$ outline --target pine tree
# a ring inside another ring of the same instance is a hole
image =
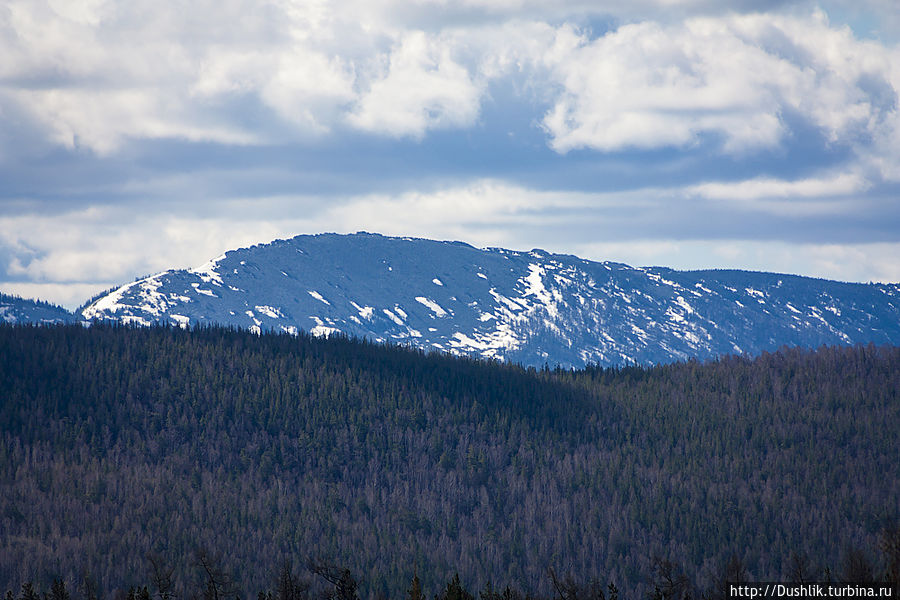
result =
[[[459,575],[457,572],[449,583],[442,594],[436,597],[439,600],[474,600],[474,596],[470,593],[461,585]]]
[[[40,600],[39,594],[35,591],[32,582],[27,582],[22,585],[22,593],[21,600]]]
[[[56,577],[50,587],[50,600],[70,600],[69,592],[66,588],[66,584],[60,577]]]
[[[420,581],[418,577],[417,572],[414,572],[414,576],[411,583],[411,587],[407,591],[407,600],[425,600],[425,597],[421,589]]]

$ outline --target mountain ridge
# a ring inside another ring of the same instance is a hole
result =
[[[14,324],[18,323],[51,324],[71,323],[79,320],[79,315],[60,306],[45,301],[23,298],[17,295],[7,294],[0,292],[0,323]]]
[[[258,331],[310,332],[315,335],[341,334],[462,355],[540,366],[582,367],[586,365],[651,364],[735,354],[754,354],[786,345],[807,347],[859,343],[900,344],[900,285],[850,283],[783,274],[727,269],[680,271],[666,267],[635,267],[612,261],[599,262],[538,249],[518,251],[495,247],[479,249],[466,243],[360,233],[347,235],[333,234],[302,235],[229,251],[195,268],[164,271],[121,286],[83,306],[79,314],[82,319],[141,324],[167,323],[186,327],[214,323]]]

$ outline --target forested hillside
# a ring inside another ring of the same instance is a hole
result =
[[[613,582],[631,598],[645,594],[661,559],[677,564],[694,587],[708,590],[736,560],[753,580],[784,579],[804,556],[810,573],[839,575],[860,558],[878,572],[887,568],[877,551],[883,527],[900,514],[900,349],[892,347],[827,348],[645,368],[548,371],[436,355],[340,338],[253,334],[226,329],[135,328],[81,325],[46,327],[0,326],[0,592],[33,580],[45,590],[57,575],[73,586],[89,577],[105,595],[150,583],[150,552],[174,568],[172,578],[179,597],[188,598],[203,591],[197,551],[216,557],[217,567],[233,576],[243,599],[270,588],[281,563],[320,559],[352,570],[363,596],[401,597],[416,572],[428,599],[441,590],[455,571],[468,589],[480,589],[487,581],[550,595],[548,567],[581,581]]]

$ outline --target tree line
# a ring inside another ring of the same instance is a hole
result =
[[[175,568],[159,553],[148,553],[146,574],[151,583],[117,590],[111,596],[104,594],[90,576],[85,575],[78,584],[74,599],[62,577],[54,577],[48,592],[40,593],[31,581],[22,584],[19,597],[8,589],[4,600],[101,600],[107,596],[115,600],[175,600],[180,597],[190,600],[242,600],[238,579],[221,567],[221,559],[205,549],[194,550],[193,563],[197,577],[192,588],[178,587],[174,578]],[[878,545],[881,555],[881,567],[858,549],[848,548],[838,574],[827,567],[822,571],[816,571],[805,554],[791,553],[789,568],[782,581],[797,584],[854,582],[893,584],[894,598],[900,596],[900,525],[890,524],[881,531]],[[257,591],[256,600],[360,600],[360,584],[349,569],[320,559],[307,559],[305,576],[296,573],[291,560],[282,561],[271,580],[269,589]],[[489,579],[477,594],[470,593],[456,572],[441,590],[433,595],[434,600],[578,600],[620,600],[620,590],[613,582],[602,583],[598,578],[582,579],[571,573],[561,576],[551,567],[545,572],[552,585],[550,596],[541,596],[506,585],[501,590]],[[740,559],[733,555],[723,567],[712,587],[700,591],[677,563],[657,556],[653,558],[645,593],[646,600],[720,600],[729,597],[726,589],[729,584],[744,584],[753,582]],[[377,599],[429,600],[418,574],[415,570],[408,588],[388,596],[379,593]],[[623,599],[634,596],[623,592]]]

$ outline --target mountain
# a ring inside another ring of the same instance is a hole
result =
[[[451,353],[534,365],[578,367],[588,364],[663,363],[691,358],[706,359],[727,354],[755,354],[784,345],[808,347],[856,343],[900,344],[900,284],[854,284],[779,274],[739,271],[678,271],[662,267],[638,268],[614,262],[598,262],[537,250],[522,252],[497,248],[479,249],[466,244],[360,233],[352,235],[305,235],[228,252],[196,269],[168,271],[127,284],[89,303],[81,312],[85,319],[143,324],[166,323],[187,326],[221,323],[257,331],[311,332],[316,335],[344,334]]]
[[[73,323],[79,320],[78,316],[62,307],[41,301],[26,299],[17,296],[0,293],[0,323],[19,324],[35,323],[42,324]]]

